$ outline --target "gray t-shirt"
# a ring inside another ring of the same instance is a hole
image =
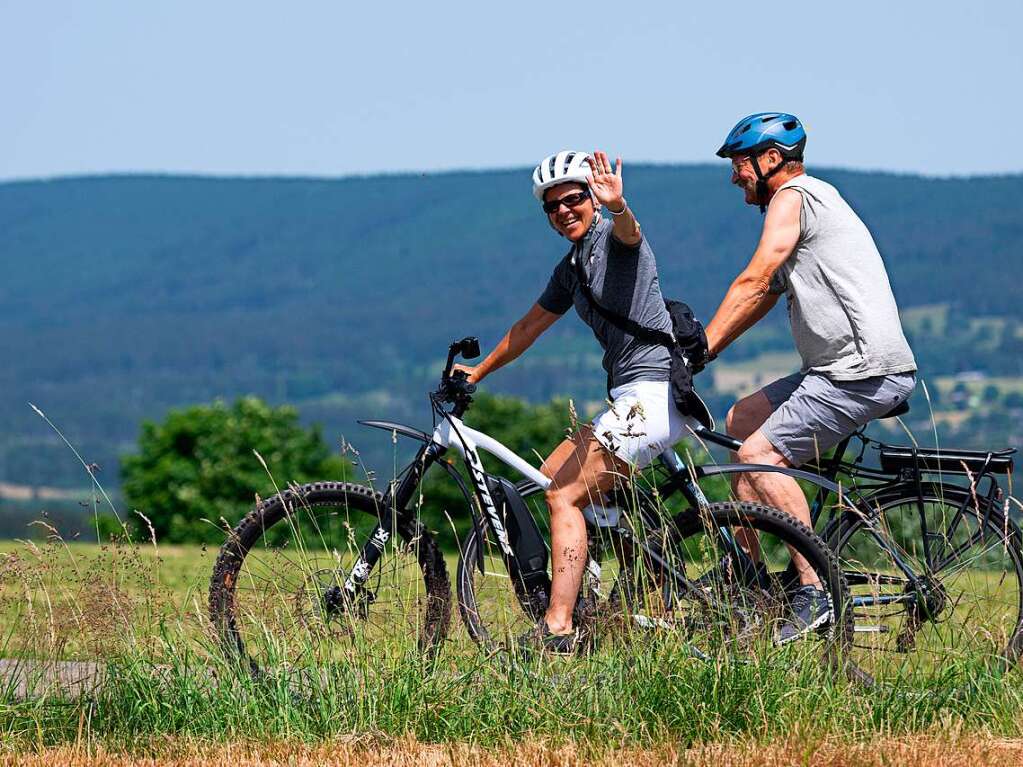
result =
[[[654,255],[645,238],[636,246],[627,246],[613,237],[611,223],[596,216],[590,230],[556,266],[546,288],[538,300],[539,306],[553,313],[563,314],[574,305],[578,314],[591,329],[604,351],[602,364],[609,377],[610,388],[637,381],[665,381],[669,379],[670,358],[666,348],[641,341],[610,323],[593,309],[580,289],[573,258],[580,258],[592,295],[604,308],[628,318],[643,327],[672,333],[672,324],[659,287]]]
[[[802,373],[820,373],[835,381],[848,381],[917,370],[915,360],[903,332],[897,307],[882,258],[867,228],[834,187],[818,178],[801,175],[783,184],[778,190],[796,189],[802,196],[800,237],[793,252],[773,277],[770,292],[786,293],[792,333],[802,361]]]

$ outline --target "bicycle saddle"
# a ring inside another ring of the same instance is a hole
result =
[[[894,417],[906,414],[910,411],[910,408],[907,400],[894,407],[891,411],[880,417],[882,419]]]

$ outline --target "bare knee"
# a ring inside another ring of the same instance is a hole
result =
[[[764,422],[771,412],[770,402],[762,392],[757,392],[752,395],[736,402],[729,410],[726,417],[726,429],[729,434],[739,439],[744,440],[754,433]]]
[[[761,459],[763,456],[763,452],[761,449],[757,449],[744,443],[737,453],[738,460],[742,463],[765,463]]]
[[[577,507],[572,498],[570,493],[566,491],[566,488],[557,488],[550,486],[545,492],[545,499],[552,516],[560,514]]]
[[[726,432],[738,438],[742,438],[738,430],[738,424],[744,420],[741,412],[740,403],[735,403],[728,411],[726,417]]]
[[[757,430],[745,440],[737,453],[738,458],[741,463],[780,466],[788,465],[787,460],[761,432]]]

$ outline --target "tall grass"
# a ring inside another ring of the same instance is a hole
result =
[[[5,689],[0,700],[0,739],[11,746],[43,746],[88,740],[122,745],[142,737],[180,736],[207,741],[262,740],[314,741],[355,734],[392,738],[410,735],[421,741],[467,741],[494,745],[527,737],[626,744],[695,743],[726,739],[780,741],[793,735],[854,741],[940,729],[973,731],[1018,738],[1023,728],[1023,691],[1017,678],[962,661],[951,662],[928,676],[892,678],[871,689],[849,684],[817,667],[805,666],[791,671],[723,659],[715,664],[692,659],[674,644],[656,643],[578,661],[502,664],[465,654],[428,663],[412,653],[387,660],[368,652],[353,655],[350,662],[312,669],[282,667],[258,678],[219,660],[193,641],[166,636],[168,663],[158,664],[144,653],[110,657],[100,684],[87,694],[73,694],[52,686],[29,686],[26,697]]]
[[[145,748],[165,737],[225,743],[243,740],[316,742],[355,735],[380,740],[413,738],[428,742],[466,742],[495,747],[537,738],[553,743],[648,746],[670,742],[685,745],[724,740],[770,743],[798,739],[866,742],[876,738],[937,731],[1019,737],[1023,731],[1023,680],[1015,669],[1005,670],[983,658],[954,653],[913,669],[893,665],[874,687],[860,686],[816,662],[783,665],[724,653],[711,661],[695,659],[680,637],[632,634],[609,643],[592,656],[577,659],[517,661],[479,652],[459,629],[432,660],[412,651],[408,623],[395,622],[387,634],[356,635],[349,644],[322,655],[310,633],[284,638],[270,624],[260,642],[261,675],[224,658],[205,614],[205,585],[212,563],[208,558],[187,586],[170,589],[158,543],[111,542],[86,563],[53,532],[48,544],[0,556],[0,650],[5,654],[102,659],[96,684],[70,687],[30,664],[17,684],[0,679],[0,749],[21,749],[84,743]],[[340,570],[346,554],[321,547],[304,565],[315,572],[317,557],[327,550]],[[417,597],[423,581],[397,583]]]

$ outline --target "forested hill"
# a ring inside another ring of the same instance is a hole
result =
[[[73,464],[25,403],[36,402],[114,479],[115,455],[131,446],[142,417],[159,417],[169,406],[249,392],[298,404],[305,417],[325,422],[329,438],[350,429],[352,414],[426,418],[423,395],[451,338],[473,333],[488,347],[536,299],[567,244],[551,231],[530,192],[528,170],[418,175],[337,179],[227,179],[155,176],[82,178],[0,184],[0,307],[0,479],[33,484],[81,484]],[[922,362],[949,372],[976,367],[1017,377],[1021,372],[1019,276],[1023,270],[1023,176],[944,180],[872,173],[822,171],[818,174],[837,185],[870,226],[883,253],[901,306],[947,305],[941,328],[925,326],[913,343]],[[703,317],[710,313],[754,247],[761,217],[729,183],[727,164],[684,167],[626,167],[626,194],[657,254],[665,294],[686,299]],[[596,399],[603,386],[596,344],[574,316],[559,323],[533,354],[493,379],[493,388],[541,400],[557,393]],[[954,340],[959,327],[978,317],[997,317],[1011,329],[978,350]],[[734,361],[789,344],[783,333],[766,328],[727,354]],[[776,311],[770,320],[779,329],[784,318]]]

